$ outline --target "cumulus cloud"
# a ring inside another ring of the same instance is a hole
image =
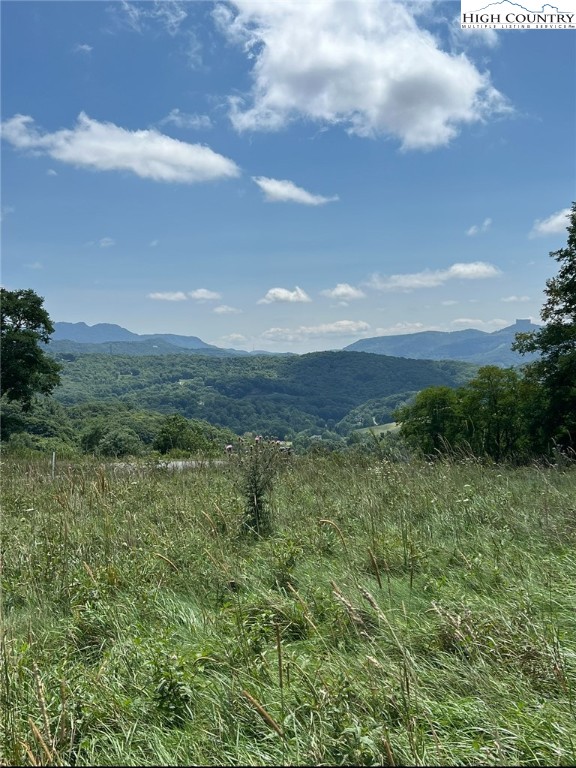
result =
[[[213,14],[218,26],[231,41],[242,46],[252,62],[252,90],[246,97],[234,96],[229,99],[231,120],[236,130],[279,130],[297,118],[311,120],[324,126],[343,125],[349,132],[363,137],[392,136],[399,139],[404,149],[428,149],[448,144],[458,133],[461,127],[509,110],[505,98],[492,86],[488,73],[479,71],[464,53],[454,54],[441,50],[435,36],[418,26],[412,5],[394,0],[356,0],[352,2],[337,0],[316,0],[310,3],[285,0],[258,4],[250,0],[233,0],[232,7],[220,5]]]
[[[352,286],[346,283],[339,283],[332,289],[326,289],[321,291],[321,294],[330,298],[345,301],[360,299],[365,297],[365,293],[360,289]]]
[[[87,44],[76,44],[72,50],[76,53],[83,53],[87,54],[91,52],[93,50],[93,46],[91,46]]]
[[[100,171],[128,171],[141,177],[158,181],[186,183],[204,182],[222,178],[238,177],[240,171],[235,163],[204,145],[187,143],[169,137],[154,130],[143,130],[131,131],[110,123],[102,123],[92,119],[82,111],[73,129],[64,129],[51,133],[43,133],[35,127],[33,117],[19,114],[1,123],[2,137],[16,148],[47,155],[64,163]]]
[[[475,236],[482,233],[486,232],[490,227],[492,223],[492,218],[486,218],[481,225],[473,225],[466,231],[466,235],[471,236]]]
[[[527,302],[531,300],[530,297],[525,295],[521,296],[512,295],[501,299],[502,302],[508,303],[512,303]]]
[[[470,262],[468,263],[456,263],[444,270],[426,270],[416,273],[397,274],[383,277],[377,274],[372,276],[369,285],[379,290],[390,291],[410,291],[415,289],[436,287],[454,279],[465,279],[470,280],[490,278],[499,275],[500,271],[494,265],[484,262]]]
[[[208,115],[190,114],[185,113],[174,107],[166,117],[159,121],[159,126],[171,124],[182,129],[191,129],[195,130],[204,129],[208,129],[212,127],[211,119]]]
[[[220,293],[203,288],[200,288],[193,291],[188,292],[188,294],[192,299],[200,301],[206,301],[217,300],[222,298]]]
[[[268,304],[276,302],[298,303],[309,302],[312,300],[300,287],[296,286],[293,291],[283,288],[275,288],[269,289],[264,297],[257,302],[260,304]]]
[[[242,313],[242,310],[236,308],[231,306],[225,305],[217,305],[213,310],[214,313],[219,314],[237,314]]]
[[[490,48],[495,48],[499,43],[498,33],[495,29],[485,28],[462,28],[461,19],[460,15],[456,15],[451,21],[449,28],[449,34],[454,47],[460,48],[464,48],[472,46],[486,46]]]
[[[159,292],[149,293],[147,297],[154,300],[173,301],[184,301],[188,299],[185,293],[181,291],[176,292]]]
[[[536,220],[530,233],[529,237],[532,238],[541,236],[545,236],[553,234],[564,233],[568,227],[570,210],[569,207],[550,215],[548,218],[541,220]]]
[[[264,191],[266,202],[292,202],[307,205],[316,206],[339,200],[338,196],[326,197],[321,195],[313,194],[296,185],[292,182],[288,180],[280,180],[259,176],[261,177],[252,177],[253,181]]]
[[[370,329],[370,325],[363,321],[342,320],[331,323],[327,323],[314,326],[300,326],[294,329],[274,327],[267,330],[262,333],[262,338],[267,340],[289,342],[298,342],[313,338],[321,338],[326,336],[333,337],[347,337],[352,335],[365,334]]]

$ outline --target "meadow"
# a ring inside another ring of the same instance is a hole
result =
[[[576,472],[575,466],[505,467],[469,459],[392,463],[380,457],[333,454],[294,456],[284,459],[267,494],[272,531],[265,538],[248,534],[242,526],[246,508],[245,470],[234,461],[173,473],[145,463],[128,472],[89,458],[73,464],[58,461],[53,477],[49,459],[3,458],[0,762],[5,765],[335,765],[572,765],[576,763]]]

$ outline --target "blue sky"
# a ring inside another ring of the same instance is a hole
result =
[[[32,288],[42,296],[53,321],[114,322],[139,333],[163,332],[196,335],[219,346],[301,352],[341,348],[358,338],[431,329],[456,330],[470,326],[493,332],[523,316],[538,319],[545,281],[557,271],[548,253],[566,244],[566,212],[576,194],[576,32],[558,30],[460,31],[458,21],[460,3],[318,0],[211,2],[1,1],[2,48],[2,284],[9,289]]]

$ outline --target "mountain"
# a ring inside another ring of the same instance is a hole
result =
[[[468,329],[450,332],[430,331],[400,335],[374,337],[359,340],[343,349],[348,352],[369,352],[375,354],[395,356],[414,359],[445,360],[458,360],[483,365],[501,365],[505,366],[520,365],[532,359],[529,355],[522,356],[512,351],[511,347],[517,333],[538,330],[540,326],[532,324],[530,320],[517,319],[515,324],[491,333],[474,329]]]
[[[188,349],[219,349],[215,346],[206,343],[196,336],[186,336],[171,334],[136,334],[116,324],[102,323],[90,326],[83,322],[74,323],[64,322],[54,322],[55,330],[51,341],[73,341],[84,344],[106,344],[112,342],[140,342],[149,340],[154,341],[165,342],[176,347],[182,347]]]
[[[222,348],[206,343],[198,337],[173,334],[137,334],[115,324],[102,323],[90,326],[83,322],[74,323],[64,322],[54,322],[55,331],[49,343],[50,353],[55,356],[64,355],[97,354],[137,356],[176,354],[204,354],[221,356],[280,355],[290,355],[294,353],[277,353],[259,350],[249,352],[230,348]]]

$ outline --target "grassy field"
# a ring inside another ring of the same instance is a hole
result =
[[[576,764],[576,468],[507,468],[463,460],[459,463],[398,464],[332,455],[286,459],[269,495],[273,532],[261,540],[241,533],[245,502],[240,469],[234,464],[175,472],[149,468],[121,475],[95,463],[57,466],[54,479],[48,462],[3,459],[1,697],[0,763],[9,764],[388,765],[571,765]]]
[[[370,434],[379,435],[391,432],[395,432],[399,430],[399,425],[395,422],[389,422],[389,423],[353,430],[357,433],[362,434]]]

